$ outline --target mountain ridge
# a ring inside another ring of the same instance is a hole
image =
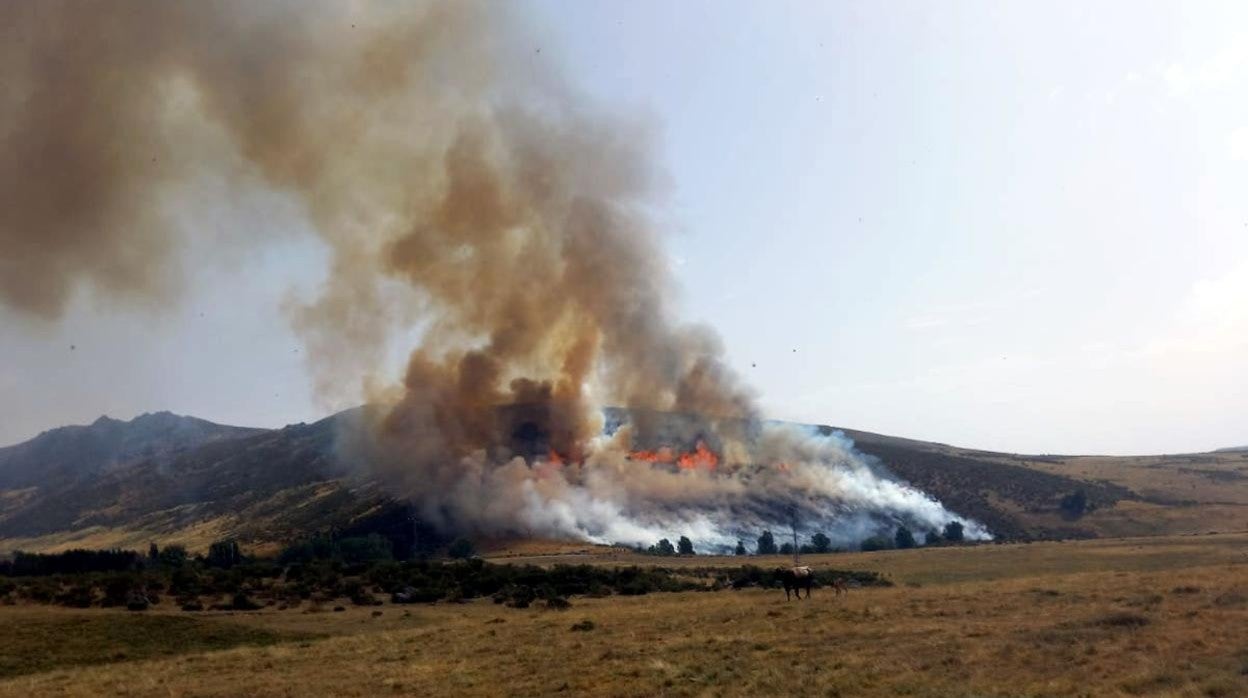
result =
[[[147,541],[176,542],[200,549],[216,538],[234,537],[253,547],[276,546],[314,531],[360,527],[372,516],[404,521],[404,502],[389,495],[359,464],[342,462],[334,447],[337,426],[364,413],[361,406],[309,423],[270,429],[229,426],[167,412],[148,413],[126,422],[103,416],[91,424],[49,429],[29,441],[0,449],[0,550],[122,546],[143,547]],[[1216,528],[1248,528],[1248,451],[1145,457],[1031,456],[970,449],[823,425],[809,428],[842,433],[881,468],[944,503],[950,510],[983,523],[1001,540],[1023,540],[1206,531]],[[1087,510],[1074,512],[1062,508],[1064,498],[1082,491]],[[690,415],[647,415],[647,419],[683,420]],[[628,416],[626,409],[607,411],[617,421]]]

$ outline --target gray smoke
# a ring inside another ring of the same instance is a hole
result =
[[[760,425],[752,394],[725,364],[714,333],[675,321],[667,300],[674,283],[648,211],[663,181],[653,168],[644,128],[601,114],[532,57],[537,43],[483,3],[197,2],[130,1],[99,3],[50,1],[1,5],[0,124],[8,157],[0,165],[0,300],[33,318],[55,319],[81,289],[156,306],[175,292],[188,266],[189,231],[174,224],[172,207],[203,195],[195,183],[210,173],[293,197],[333,254],[329,279],[320,296],[291,306],[292,320],[308,345],[318,390],[326,396],[359,393],[381,407],[345,451],[419,506],[424,517],[449,529],[639,542],[683,532],[698,540],[723,544],[745,529],[799,518],[835,530],[883,528],[898,520],[935,526],[956,518],[924,495],[882,477],[841,441]],[[690,450],[700,438],[718,462],[691,467],[629,455],[642,447]],[[387,346],[419,328],[400,386],[381,373]],[[695,433],[671,434],[657,415],[674,412],[706,417]],[[633,422],[604,436],[603,404],[633,408]],[[227,236],[194,240],[197,250],[263,245],[265,240]]]

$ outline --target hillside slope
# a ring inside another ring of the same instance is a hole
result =
[[[1111,537],[1248,531],[1248,452],[1226,452],[1132,457],[1025,455],[989,452],[843,429],[863,452],[878,457],[894,474],[936,497],[958,513],[980,519],[1002,538],[1017,540],[1060,538]],[[1076,515],[1061,508],[1062,498],[1079,492],[1086,496],[1086,512]]]
[[[20,486],[0,489],[0,549],[39,549],[78,546],[145,546],[148,540],[182,543],[198,550],[217,538],[232,536],[255,545],[273,544],[317,530],[345,526],[389,503],[372,485],[347,478],[332,454],[337,415],[310,425],[294,425],[276,430],[223,427],[187,417],[161,416],[159,426],[147,414],[128,423],[102,419],[86,429],[104,431],[103,435],[75,427],[47,432],[31,441],[8,449],[11,472],[23,475],[6,481]],[[40,479],[36,475],[45,456],[50,458],[49,477]],[[68,455],[78,454],[82,460],[75,462]]]
[[[150,541],[180,543],[199,550],[217,538],[236,537],[252,548],[273,548],[293,538],[328,529],[364,530],[373,525],[389,526],[399,536],[411,536],[418,526],[405,505],[392,499],[355,464],[340,463],[333,450],[337,424],[358,414],[355,409],[316,422],[272,430],[231,427],[163,412],[126,422],[102,418],[90,426],[53,429],[23,444],[0,449],[0,550],[122,546],[143,547]],[[1236,452],[1134,458],[1030,456],[979,451],[852,430],[840,430],[883,469],[943,502],[951,510],[986,524],[998,539],[1024,540],[1248,530],[1248,453]],[[686,433],[689,416],[647,414],[642,418],[673,420],[673,433]],[[1079,492],[1086,506],[1074,513],[1061,502]],[[623,410],[609,410],[608,417],[617,421],[628,417]]]

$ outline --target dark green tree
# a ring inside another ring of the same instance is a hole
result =
[[[743,541],[739,540],[736,547],[735,551],[735,555],[742,556],[747,555],[747,551],[744,545]]]
[[[206,561],[209,566],[225,569],[231,568],[243,561],[243,557],[237,541],[229,539],[212,543],[210,546]]]
[[[757,546],[756,553],[759,555],[773,555],[778,552],[774,537],[770,531],[764,531],[757,540]]]
[[[184,546],[178,545],[169,545],[159,551],[157,559],[158,563],[162,566],[172,568],[177,568],[183,566],[189,558],[188,552]]]
[[[924,546],[934,546],[939,545],[944,541],[939,531],[933,528],[928,530],[925,535]]]
[[[337,555],[346,563],[358,563],[388,560],[393,560],[393,543],[387,538],[377,533],[371,533],[366,536],[349,537],[338,540],[336,546]]]
[[[945,525],[943,536],[946,541],[954,543],[962,542],[964,539],[964,527],[959,521],[951,521]]]
[[[916,547],[917,544],[912,532],[906,526],[899,526],[894,537],[896,547],[900,549],[907,549]]]
[[[788,542],[784,542],[780,547],[778,553],[785,555],[791,555],[794,553],[794,549],[792,543]]]
[[[826,553],[830,551],[831,547],[831,541],[826,535],[821,532],[818,532],[813,535],[811,539],[811,548],[814,553]]]
[[[682,535],[679,539],[677,545],[677,552],[682,555],[696,555],[691,540],[686,536]]]

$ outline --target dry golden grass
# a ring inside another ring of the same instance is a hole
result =
[[[782,592],[757,590],[578,599],[570,611],[512,610],[484,601],[416,607],[385,606],[378,618],[370,608],[312,614],[293,611],[213,616],[215,620],[281,633],[314,631],[331,637],[49,671],[0,682],[0,695],[500,695],[599,694],[629,696],[676,695],[1132,695],[1227,696],[1248,694],[1248,575],[1244,536],[1201,537],[935,549],[804,558],[814,565],[885,570],[898,585],[890,589],[856,589],[843,598],[818,590],[812,600],[786,603]],[[739,558],[662,560],[663,564],[740,564]],[[0,609],[0,618],[30,610]],[[593,629],[572,630],[585,619]]]

